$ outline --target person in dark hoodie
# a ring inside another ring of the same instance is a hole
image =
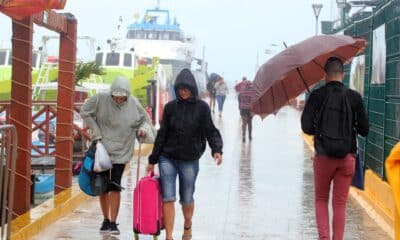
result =
[[[166,240],[172,240],[175,215],[176,187],[176,178],[179,177],[179,187],[180,201],[184,218],[184,232],[182,238],[184,240],[190,240],[192,237],[192,218],[194,210],[194,198],[195,184],[199,169],[199,160],[205,149],[207,140],[212,151],[212,156],[218,166],[222,163],[222,152],[223,142],[220,133],[213,123],[210,110],[208,104],[198,98],[198,91],[194,77],[190,70],[184,68],[177,76],[174,87],[177,98],[165,105],[162,122],[155,141],[153,150],[149,158],[148,172],[154,171],[154,165],[159,163],[160,178],[163,203],[164,222],[166,231]]]

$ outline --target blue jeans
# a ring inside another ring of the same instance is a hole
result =
[[[226,96],[218,95],[216,97],[218,105],[218,108],[219,112],[222,112],[224,103],[226,98]]]
[[[171,159],[161,156],[159,160],[160,180],[161,185],[162,197],[164,202],[170,202],[176,200],[176,179],[179,175],[179,184],[180,204],[185,205],[191,204],[195,201],[193,197],[195,190],[195,184],[196,180],[199,170],[199,160],[191,160],[187,161]]]

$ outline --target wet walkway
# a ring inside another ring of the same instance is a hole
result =
[[[214,164],[208,148],[201,161],[200,172],[195,196],[196,202],[196,207],[193,225],[194,240],[220,240],[307,239],[317,239],[314,216],[313,187],[311,152],[300,135],[299,112],[289,107],[285,108],[276,116],[270,116],[263,121],[258,117],[254,118],[253,142],[241,143],[241,126],[235,98],[232,96],[227,99],[225,110],[222,118],[215,116],[215,123],[222,133],[224,140],[224,162],[222,166],[218,167]],[[97,198],[93,198],[80,206],[73,212],[45,229],[33,239],[41,240],[46,239],[78,239],[82,240],[103,239],[133,239],[132,224],[132,193],[135,181],[135,162],[132,162],[131,168],[124,177],[123,185],[127,187],[123,194],[119,220],[120,236],[101,236],[98,231],[102,218]],[[353,199],[349,199],[345,239],[382,240],[390,239],[360,207]],[[183,228],[183,220],[179,211],[175,227],[174,239],[180,239]],[[140,239],[153,239],[143,235]],[[163,233],[159,239],[164,239]]]

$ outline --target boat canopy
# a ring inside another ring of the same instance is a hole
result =
[[[128,27],[127,38],[130,39],[170,40],[183,41],[183,35],[179,25],[175,19],[171,22],[169,11],[156,8],[154,9],[148,9],[145,14],[141,22],[137,22],[132,24]]]

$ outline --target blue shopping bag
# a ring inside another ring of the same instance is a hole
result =
[[[84,158],[82,162],[81,168],[78,177],[78,181],[80,189],[85,193],[90,196],[98,196],[104,194],[107,190],[108,186],[110,182],[109,176],[109,172],[107,171],[102,172],[98,173],[93,171],[94,162],[94,157],[96,149],[96,143],[94,142],[87,151]]]
[[[355,172],[353,176],[351,185],[361,190],[364,190],[364,171],[363,166],[359,152],[358,150],[356,157],[355,170]]]

